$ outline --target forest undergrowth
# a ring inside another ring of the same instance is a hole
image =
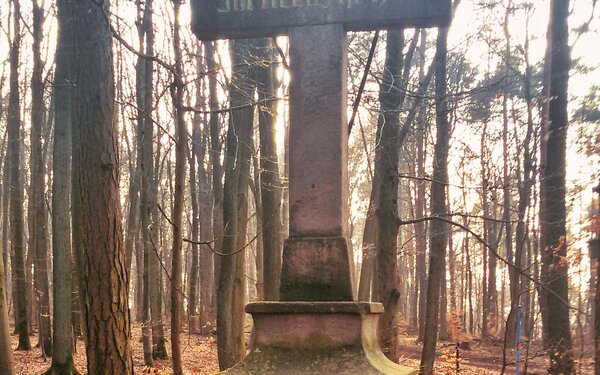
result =
[[[500,344],[492,341],[472,340],[470,350],[459,349],[457,358],[456,344],[452,342],[440,342],[437,351],[437,358],[435,364],[435,373],[441,375],[451,375],[456,374],[471,375],[500,374],[502,365],[502,348]],[[194,375],[212,375],[218,371],[216,340],[215,336],[207,336],[191,335],[186,332],[182,334],[182,360],[185,374]],[[39,346],[29,351],[15,351],[15,369],[17,375],[39,375],[50,366],[51,358],[44,359]],[[422,348],[422,344],[417,344],[415,336],[403,335],[400,339],[402,355],[400,359],[400,364],[415,368],[419,365]],[[141,328],[139,324],[133,324],[132,329],[133,354],[135,375],[140,375],[148,373],[148,369],[144,366],[141,336]],[[547,373],[546,369],[547,357],[536,344],[531,347],[527,375],[543,375]],[[593,364],[592,353],[588,352],[576,359],[576,366],[580,375],[593,374]],[[75,365],[85,375],[86,361],[84,341],[80,338],[77,342],[77,351],[74,355]],[[171,359],[165,360],[155,360],[155,367],[160,375],[171,375]],[[510,364],[505,373],[515,374],[514,364]],[[18,342],[18,335],[12,335],[12,343],[15,348]]]

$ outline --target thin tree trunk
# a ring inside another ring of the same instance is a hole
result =
[[[516,229],[515,258],[514,264],[521,270],[523,264],[530,263],[525,259],[526,241],[527,241],[528,221],[526,217],[528,207],[530,206],[531,192],[534,181],[533,161],[533,157],[531,149],[531,144],[533,140],[533,115],[532,111],[534,105],[531,90],[531,73],[532,69],[529,64],[529,31],[527,22],[526,39],[524,49],[526,68],[525,76],[523,78],[524,82],[525,99],[527,106],[527,128],[525,138],[523,142],[523,156],[522,175],[519,176],[519,198],[517,215],[518,219]],[[526,287],[528,280],[524,278],[522,279],[517,275],[511,274],[511,309],[507,322],[506,327],[507,332],[516,330],[516,316],[518,307],[522,302],[525,306],[524,310],[527,317],[529,309],[527,307],[530,295]],[[510,336],[508,332],[505,338],[505,345],[510,345],[514,344],[514,336]],[[524,332],[528,332],[527,318],[524,318]]]
[[[33,247],[30,251],[35,255],[34,266],[34,300],[37,306],[37,312],[38,330],[40,342],[38,344],[43,350],[44,354],[48,355],[52,354],[52,347],[50,319],[50,306],[48,276],[48,263],[47,256],[48,248],[47,225],[47,214],[45,198],[45,167],[42,152],[42,135],[44,123],[44,100],[43,96],[44,86],[42,75],[43,71],[43,63],[41,59],[41,47],[44,17],[44,10],[38,5],[37,0],[33,0],[33,48],[33,68],[31,82],[32,89],[31,120],[30,191],[29,215],[32,225],[30,229],[30,236]]]
[[[484,247],[483,259],[483,277],[482,282],[483,286],[482,301],[482,329],[481,334],[483,338],[488,338],[490,334],[489,329],[494,317],[494,312],[493,307],[496,303],[492,303],[493,298],[492,295],[496,293],[495,288],[495,266],[491,266],[494,257],[488,249]],[[482,191],[481,195],[484,220],[483,225],[483,238],[485,242],[489,244],[491,236],[490,234],[491,230],[489,221],[484,218],[490,218],[489,197],[489,186],[491,185],[488,174],[487,156],[486,149],[488,121],[487,119],[484,121],[480,144],[481,146],[481,173]],[[493,277],[494,281],[490,281]],[[492,276],[492,269],[494,273]]]
[[[446,201],[446,187],[448,183],[448,156],[450,132],[450,125],[448,119],[448,110],[446,94],[446,68],[448,27],[438,29],[435,60],[436,116],[436,140],[433,167],[433,181],[431,185],[431,215],[443,215],[447,212]],[[442,221],[435,220],[430,223],[430,260],[427,290],[426,321],[424,331],[423,351],[421,359],[420,370],[425,375],[433,374],[433,368],[438,330],[441,288],[445,286],[444,269],[448,234],[448,225]]]
[[[2,235],[1,237],[6,280],[6,293],[9,310],[10,310],[11,301],[14,308],[15,306],[15,289],[12,284],[13,280],[12,275],[14,275],[14,254],[9,244],[9,225],[10,185],[10,162],[8,148],[8,144],[4,155],[2,177],[3,184],[2,185]],[[5,132],[6,139],[8,132]],[[9,260],[11,266],[9,269]],[[9,295],[11,299],[8,301]]]
[[[198,332],[198,294],[199,272],[199,201],[198,182],[196,163],[196,155],[200,154],[199,150],[202,136],[200,127],[201,123],[201,118],[199,113],[193,114],[192,128],[193,126],[191,139],[192,145],[188,158],[189,166],[189,184],[192,215],[191,226],[191,238],[193,242],[191,244],[191,264],[187,287],[188,299],[187,309],[189,332],[194,334]],[[198,108],[202,107],[201,87],[197,84],[196,102],[195,106]],[[198,162],[203,163],[201,157]],[[201,55],[198,52],[199,60]]]
[[[245,115],[239,121],[237,162],[238,177],[237,192],[237,219],[236,250],[242,250],[235,255],[235,274],[232,305],[232,319],[233,349],[234,353],[239,353],[241,360],[245,354],[244,322],[245,318],[244,308],[247,297],[246,268],[245,264],[246,254],[245,250],[247,242],[248,212],[248,199],[251,157],[254,151],[253,138],[254,107],[245,110]],[[249,81],[250,85],[242,85],[245,97],[252,97],[255,89],[255,65],[259,64],[253,60],[252,54],[257,51],[257,41],[241,44],[243,61],[246,66],[245,79]]]
[[[138,128],[137,143],[138,147],[136,169],[132,174],[139,179],[140,189],[139,223],[141,228],[142,243],[137,251],[138,273],[138,286],[140,290],[138,302],[142,304],[139,310],[141,314],[143,351],[145,365],[153,367],[153,345],[154,321],[151,311],[151,293],[157,294],[156,288],[151,287],[151,266],[155,264],[154,246],[151,237],[152,225],[151,216],[155,210],[153,201],[150,197],[152,193],[152,179],[154,174],[152,150],[153,146],[152,101],[153,89],[153,62],[140,56],[137,61],[136,70],[136,84],[137,120]],[[139,44],[141,48],[145,47],[146,54],[153,55],[152,0],[148,0],[141,11],[141,16],[137,24]],[[133,235],[133,222],[129,221],[131,233],[128,229],[128,236]],[[136,198],[136,192],[130,189],[130,199]],[[136,210],[134,202],[130,202],[130,210]],[[130,220],[135,220],[130,211]],[[138,8],[142,7],[142,3],[137,3]],[[137,238],[139,238],[139,233],[136,229]],[[161,317],[157,321],[162,322]],[[159,343],[154,342],[154,346]]]
[[[247,64],[243,64],[249,47],[248,42],[240,41],[231,42],[232,58],[232,75],[230,93],[231,108],[244,107],[232,111],[228,128],[225,163],[225,181],[223,199],[223,214],[224,232],[222,253],[227,255],[221,257],[221,267],[219,273],[218,293],[217,300],[217,328],[219,333],[217,337],[217,346],[220,369],[224,370],[232,366],[243,358],[246,350],[235,343],[243,332],[235,332],[233,322],[235,310],[233,306],[234,286],[236,275],[236,257],[232,255],[237,250],[238,219],[238,187],[241,164],[237,160],[241,147],[237,137],[244,133],[243,126],[252,126],[254,108],[245,106],[252,96],[253,89],[252,78],[249,73]]]
[[[258,156],[255,151],[252,158],[253,164],[253,178],[250,182],[250,188],[254,198],[255,218],[256,237],[254,249],[254,270],[249,272],[255,272],[249,276],[251,280],[255,280],[255,284],[256,294],[253,300],[252,296],[248,297],[250,301],[257,300],[264,300],[264,252],[263,229],[263,222],[264,218],[262,213],[261,186],[260,171],[258,159]],[[249,347],[252,348],[253,343],[251,335]]]
[[[5,272],[5,265],[8,258],[6,248],[2,243],[3,254],[0,258],[0,373],[8,375],[14,375],[14,370],[13,365],[14,361],[12,351],[9,322],[9,306],[7,296],[7,275]],[[3,192],[4,190],[4,186],[8,186],[8,181],[3,178]],[[6,211],[3,211],[3,217],[6,217]],[[2,201],[4,204],[4,193]],[[0,107],[0,116],[2,111]],[[3,234],[5,230],[3,226]]]
[[[3,219],[2,224],[2,255],[0,259],[0,372],[9,375],[14,375],[14,370],[13,365],[14,361],[12,352],[9,321],[9,306],[7,288],[8,273],[6,273],[6,266],[8,259],[7,245],[5,245],[4,234],[7,230],[7,225],[5,228],[5,219],[7,216],[7,211],[3,209],[6,207],[5,194],[9,185],[7,179],[3,178],[2,189],[2,215]],[[6,176],[7,167],[5,153],[2,162],[4,166],[3,176]],[[0,117],[2,114],[3,109],[0,103]],[[6,143],[3,142],[3,150]]]
[[[209,120],[210,136],[210,150],[209,157],[212,169],[212,177],[213,205],[212,207],[214,248],[221,252],[223,248],[224,234],[224,223],[223,219],[224,207],[223,168],[221,164],[221,146],[219,122],[217,111],[219,107],[217,89],[217,76],[215,58],[215,49],[214,42],[203,42],[206,53],[209,87],[209,105],[211,112]],[[221,258],[215,256],[214,263],[214,281],[215,283],[213,297],[218,296],[217,285],[220,279],[220,268]],[[211,307],[211,315],[208,319],[216,318],[213,313],[216,307],[213,298],[210,303]]]
[[[426,266],[427,246],[427,241],[426,226],[425,222],[419,222],[414,224],[415,235],[416,239],[416,279],[418,286],[418,341],[422,342],[424,338],[425,319],[427,292],[426,284],[427,276]],[[415,202],[415,217],[419,218],[424,216],[425,208],[425,181],[421,179],[425,178],[425,164],[426,160],[425,147],[426,138],[425,134],[426,128],[426,116],[427,106],[424,100],[419,109],[418,123],[416,132],[417,154],[417,184]],[[420,55],[419,68],[419,82],[422,83],[425,78],[425,59],[427,32],[424,27],[421,31],[421,42],[419,50]]]
[[[410,264],[408,265],[408,269],[411,274],[411,283],[407,290],[410,290],[408,298],[410,307],[409,322],[407,333],[411,335],[418,334],[418,328],[419,324],[418,317],[418,300],[419,290],[418,275],[416,271],[416,264],[418,255],[416,253],[416,234],[413,226],[413,228],[410,239],[411,246],[410,257]],[[414,184],[409,180],[407,183],[407,197],[410,207],[411,219],[416,219],[415,210],[414,194],[416,196],[416,184]],[[416,164],[413,163],[412,168],[412,172],[416,177]]]
[[[200,146],[196,155],[198,167],[199,185],[200,225],[199,238],[201,242],[207,243],[213,239],[213,232],[212,211],[213,196],[208,174],[205,165],[205,158],[207,154],[207,143],[210,129],[206,124],[201,136]],[[213,253],[209,245],[203,244],[200,248],[199,260],[200,264],[199,276],[200,290],[199,323],[201,334],[207,334],[208,330],[212,330],[214,325],[214,316],[212,304],[214,291],[214,262]]]
[[[504,87],[502,102],[502,110],[503,124],[502,135],[503,157],[503,224],[505,233],[504,238],[504,244],[507,260],[513,263],[520,268],[521,262],[520,258],[515,258],[515,254],[513,254],[513,232],[512,223],[510,222],[512,206],[511,188],[510,183],[511,178],[510,173],[509,157],[508,128],[509,124],[508,113],[508,87]],[[508,348],[514,346],[516,334],[516,314],[519,297],[519,275],[514,268],[508,267],[510,290],[511,310],[506,320],[504,335],[504,345],[503,356],[506,356]],[[513,10],[513,5],[511,0],[509,0],[505,12],[503,28],[506,41],[506,47],[504,56],[505,72],[506,75],[510,74],[511,55],[511,51],[509,27],[510,15]],[[507,361],[503,361],[503,367],[506,362]]]
[[[56,64],[54,82],[55,121],[53,150],[52,209],[53,288],[53,301],[54,305],[52,363],[50,369],[43,375],[78,375],[73,358],[72,297],[72,267],[70,207],[71,155],[71,123],[73,107],[72,62],[67,50],[70,43],[69,39],[72,34],[72,17],[66,0],[59,0],[57,4],[58,20],[60,26],[55,60]]]
[[[182,329],[181,320],[181,313],[183,306],[181,297],[183,293],[182,272],[183,205],[184,201],[184,189],[186,169],[187,129],[184,117],[183,101],[184,89],[181,46],[179,17],[181,4],[181,0],[173,0],[174,9],[173,42],[175,61],[174,88],[172,92],[176,129],[176,152],[173,207],[172,216],[173,230],[172,253],[171,286],[171,339],[173,370],[174,375],[182,375],[183,371],[181,359],[180,333]]]
[[[262,223],[264,275],[264,299],[274,301],[279,300],[279,295],[282,257],[281,218],[281,184],[279,176],[279,164],[276,145],[276,120],[277,102],[275,98],[276,94],[275,90],[276,86],[275,66],[272,62],[275,58],[272,42],[263,38],[258,46],[260,57],[264,60],[257,69],[257,88],[259,101],[264,103],[259,108],[260,158],[260,184]]]
[[[13,375],[14,373],[13,362],[14,364],[12,349],[8,316],[8,307],[6,295],[5,274],[4,261],[0,258],[0,373],[8,375]]]
[[[13,15],[13,26],[14,34],[10,49],[10,88],[7,120],[8,144],[8,158],[10,162],[10,239],[14,254],[14,262],[12,262],[15,294],[14,302],[15,306],[15,328],[19,335],[17,350],[30,350],[31,346],[29,338],[29,320],[27,298],[27,290],[25,270],[25,249],[23,227],[24,223],[23,216],[23,187],[20,170],[21,162],[20,132],[21,124],[18,74],[19,58],[21,39],[20,19],[21,17],[19,0],[12,0],[14,8]]]

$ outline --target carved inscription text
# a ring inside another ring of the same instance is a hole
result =
[[[239,12],[259,10],[301,7],[319,7],[325,9],[327,9],[333,6],[343,6],[349,9],[357,5],[365,3],[379,4],[381,5],[385,4],[388,0],[261,0],[257,1],[253,0],[220,0],[217,10],[220,13]]]

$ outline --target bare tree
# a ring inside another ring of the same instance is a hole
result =
[[[13,38],[10,48],[10,87],[7,123],[8,145],[8,157],[10,169],[10,240],[14,255],[14,260],[12,264],[15,295],[14,301],[15,309],[15,328],[19,335],[19,342],[17,350],[30,350],[31,346],[29,338],[29,318],[27,300],[27,291],[25,271],[25,249],[23,227],[23,186],[21,182],[21,146],[20,130],[21,126],[18,72],[19,62],[19,54],[21,42],[21,34],[20,22],[21,16],[19,0],[12,0],[13,8]]]
[[[544,118],[542,124],[546,136],[541,139],[542,155],[540,175],[540,244],[542,251],[542,279],[552,293],[544,292],[541,296],[545,301],[546,308],[542,309],[545,339],[549,349],[550,363],[549,373],[558,374],[570,374],[574,372],[574,366],[569,319],[569,308],[565,303],[568,299],[568,263],[566,258],[567,248],[565,189],[566,145],[568,122],[567,104],[568,100],[568,83],[570,67],[570,48],[568,44],[568,32],[569,0],[555,0],[551,2],[548,40],[549,58],[544,69],[549,69],[549,87],[547,100],[548,116]]]
[[[31,122],[30,185],[31,195],[29,201],[29,214],[31,225],[30,243],[34,246],[29,250],[35,255],[34,266],[35,271],[34,278],[34,300],[37,304],[40,346],[46,354],[52,354],[52,345],[50,319],[50,304],[48,278],[48,231],[47,227],[48,217],[45,199],[45,166],[42,151],[42,135],[44,123],[44,100],[43,65],[41,53],[41,45],[43,34],[43,26],[45,17],[43,8],[39,5],[37,0],[33,0],[33,68],[31,80],[31,93],[32,97],[31,108]]]
[[[71,121],[73,108],[72,63],[69,52],[70,37],[73,35],[71,9],[66,0],[58,0],[57,5],[58,22],[60,26],[55,61],[54,88],[55,118],[53,152],[52,209],[53,289],[54,312],[59,312],[54,314],[52,364],[50,368],[44,375],[78,375],[73,358],[72,297],[71,273],[72,269],[70,210],[71,152]]]
[[[448,155],[450,135],[450,127],[448,116],[446,77],[447,46],[448,28],[439,28],[436,46],[435,69],[436,138],[431,189],[431,210],[432,216],[443,215],[447,212],[446,201],[446,192],[448,181]],[[448,237],[448,224],[442,221],[434,220],[430,225],[430,257],[427,290],[426,321],[424,331],[423,351],[421,359],[420,370],[424,375],[433,374],[433,367],[438,329],[441,287],[445,287],[445,260]]]
[[[173,101],[176,130],[176,152],[173,208],[171,220],[173,227],[171,286],[171,342],[173,369],[174,375],[182,375],[183,371],[181,359],[180,337],[181,325],[181,313],[183,305],[181,297],[183,292],[182,271],[183,216],[184,188],[186,169],[187,129],[184,117],[184,101],[183,62],[181,48],[180,25],[179,20],[181,0],[174,0],[173,46],[175,57],[175,67],[173,88],[171,92]]]

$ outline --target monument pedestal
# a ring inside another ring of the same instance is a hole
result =
[[[378,303],[350,302],[264,302],[247,304],[246,311],[252,315],[254,322],[254,349],[242,362],[219,374],[294,375],[319,374],[350,375],[355,374],[365,375],[378,374],[410,375],[418,373],[413,369],[397,365],[387,359],[379,347],[377,340],[377,325],[379,316],[383,311],[382,305]]]

